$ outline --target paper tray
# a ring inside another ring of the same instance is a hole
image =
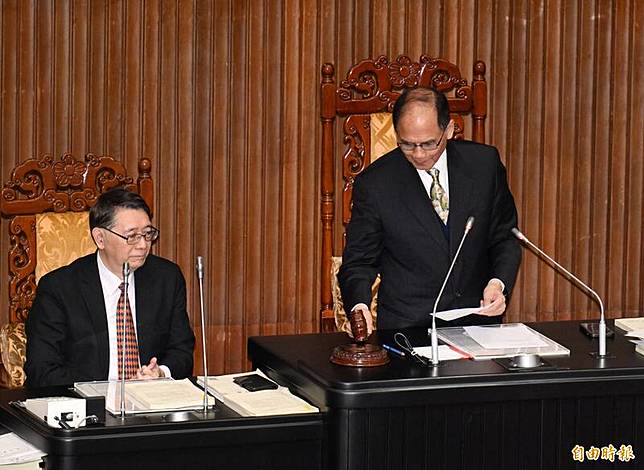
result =
[[[483,347],[467,334],[466,330],[462,327],[441,328],[437,330],[437,335],[440,340],[469,355],[475,360],[479,360],[510,357],[520,354],[537,354],[541,356],[566,356],[570,355],[570,350],[556,342],[527,326],[521,323],[513,324],[486,325],[482,328],[504,328],[521,325],[529,330],[540,339],[546,343],[546,346],[538,347],[520,347],[493,349],[487,349]]]

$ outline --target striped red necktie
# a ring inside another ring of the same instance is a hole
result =
[[[121,295],[118,302],[116,319],[117,327],[118,366],[118,375],[120,380],[122,378],[123,360],[123,337],[125,337],[125,378],[130,379],[135,376],[139,367],[139,354],[137,341],[129,302],[126,297],[124,288],[125,284],[121,283],[119,287],[121,291]],[[123,334],[123,325],[125,322],[125,335]]]

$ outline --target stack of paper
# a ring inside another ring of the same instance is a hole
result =
[[[204,392],[188,379],[179,380],[167,379],[159,379],[155,380],[136,380],[126,381],[125,388],[125,413],[130,414],[153,412],[187,410],[200,409],[203,405]],[[100,396],[105,396],[106,410],[115,415],[119,414],[121,402],[120,397],[121,381],[96,381],[94,382],[83,382],[74,384],[74,388],[80,395],[85,397]]]
[[[193,384],[188,378],[181,380],[157,380],[127,381],[125,386],[126,392],[126,396],[137,404],[139,408],[149,411],[197,409],[203,405],[204,392]]]
[[[637,317],[633,318],[623,318],[615,319],[615,326],[627,332],[635,330],[644,330],[644,317]]]
[[[287,388],[279,386],[273,390],[264,390],[251,392],[233,382],[235,377],[253,374],[258,374],[266,377],[260,370],[250,373],[233,374],[218,376],[209,376],[207,383],[209,392],[233,410],[243,416],[259,416],[306,413],[316,413],[320,410],[291,393]],[[198,383],[203,386],[204,382],[204,376],[198,376]]]
[[[640,354],[644,355],[644,329],[635,329],[628,331],[625,336],[631,338],[630,341],[635,344],[635,351]]]
[[[0,436],[0,468],[10,468],[16,470],[40,469],[39,463],[44,455],[47,455],[13,433],[8,433]]]

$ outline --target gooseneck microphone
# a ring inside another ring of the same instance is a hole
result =
[[[475,219],[473,216],[469,216],[466,222],[464,232],[459,245],[453,259],[442,285],[433,307],[432,316],[431,342],[432,360],[432,365],[436,367],[439,363],[438,350],[438,343],[435,319],[437,309],[439,302],[455,264],[467,235],[473,226]]]
[[[515,237],[526,244],[540,255],[550,262],[557,270],[564,273],[568,279],[573,281],[573,284],[592,297],[598,302],[600,309],[599,334],[599,350],[597,354],[598,358],[604,358],[606,355],[606,327],[603,302],[598,294],[586,284],[549,256],[542,250],[533,243],[520,231],[516,227],[511,229],[511,231]]]
[[[125,420],[125,397],[126,363],[126,351],[127,347],[126,324],[126,315],[122,315],[122,339],[121,368],[120,399],[120,418]],[[124,287],[124,295],[125,303],[127,306],[128,300],[129,275],[130,271],[129,262],[123,262],[122,271]]]
[[[200,314],[202,337],[202,344],[203,354],[202,358],[203,362],[204,378],[203,414],[207,414],[208,404],[208,379],[207,356],[206,337],[205,320],[204,299],[203,290],[204,268],[202,256],[197,256],[196,267],[199,283],[200,307]]]

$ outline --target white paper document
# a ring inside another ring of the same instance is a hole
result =
[[[470,326],[464,327],[465,332],[475,341],[484,348],[489,349],[529,348],[534,347],[545,347],[549,345],[529,328],[522,324],[514,325],[503,325],[494,328],[483,326]]]
[[[439,361],[449,360],[466,359],[470,357],[465,354],[458,352],[450,347],[446,345],[438,345],[438,351]],[[414,347],[413,350],[419,355],[431,360],[432,358],[432,350],[431,346],[425,346],[421,347]]]
[[[275,390],[250,391],[233,382],[236,377],[252,374],[258,374],[270,380],[261,370],[218,376],[208,376],[208,390],[227,406],[243,416],[261,416],[287,414],[312,413],[319,412],[319,409],[289,392],[288,388],[280,386]],[[204,382],[204,376],[197,376],[197,382],[203,386]]]
[[[480,307],[471,307],[467,308],[462,308],[436,312],[436,318],[446,321],[451,321],[469,315],[478,313],[480,311]]]
[[[17,464],[27,462],[37,462],[46,454],[35,447],[12,432],[7,434],[0,435],[0,465]]]
[[[203,405],[203,399],[204,391],[195,385],[188,379],[177,380],[169,379],[158,379],[154,380],[134,380],[126,381],[125,388],[125,410],[126,414],[200,409]],[[89,397],[94,396],[104,396],[106,400],[106,410],[115,415],[120,413],[120,395],[121,385],[119,381],[98,381],[90,382],[75,383],[74,388],[83,396]]]
[[[625,336],[630,337],[644,339],[644,329],[639,329],[637,330],[632,330],[625,334]]]

